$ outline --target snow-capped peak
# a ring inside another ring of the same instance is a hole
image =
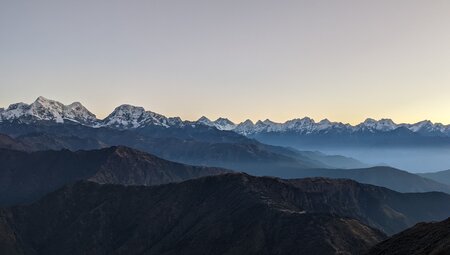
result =
[[[318,126],[322,129],[325,129],[331,127],[333,123],[327,119],[324,119],[318,122]]]
[[[214,124],[210,119],[205,116],[203,116],[199,118],[196,122],[198,124],[209,126],[214,126]]]
[[[79,122],[82,120],[84,124],[93,124],[98,121],[95,114],[92,113],[79,102],[74,102],[74,103],[64,107],[64,118]]]
[[[372,132],[379,131],[391,131],[399,127],[399,126],[390,119],[382,119],[377,121],[377,120],[371,118],[367,118],[364,122],[356,126],[357,131],[358,130],[367,130]]]
[[[306,117],[299,119],[295,119],[289,120],[283,123],[277,123],[267,119],[263,121],[259,120],[254,124],[249,120],[246,121],[237,125],[234,131],[247,136],[250,135],[267,132],[292,132],[305,135],[310,134],[322,134],[331,132],[338,133],[369,132],[389,132],[401,127],[406,128],[413,132],[425,135],[437,135],[450,136],[450,125],[444,125],[440,123],[433,123],[430,121],[424,121],[413,124],[396,124],[392,119],[383,119],[377,120],[370,118],[357,125],[346,124],[339,122],[332,122],[327,119],[316,122],[313,119]]]
[[[179,117],[169,118],[153,112],[147,111],[144,108],[125,104],[117,107],[106,119],[100,120],[79,102],[75,102],[68,105],[65,105],[57,101],[48,99],[44,97],[40,96],[30,105],[23,103],[12,104],[5,110],[0,111],[0,121],[17,121],[23,123],[33,123],[37,121],[49,121],[59,123],[64,123],[67,121],[80,123],[80,124],[93,127],[101,127],[103,126],[124,129],[142,127],[148,125],[154,125],[166,127],[173,126],[181,127],[185,125]]]
[[[236,126],[237,125],[228,119],[226,118],[218,118],[218,119],[214,121],[214,124],[217,129],[222,130],[233,130]]]
[[[145,110],[143,107],[140,107],[127,104],[122,104],[114,109],[113,111],[106,119],[112,118],[129,119],[138,119],[144,114]]]
[[[29,105],[21,102],[20,103],[16,103],[9,105],[9,107],[1,113],[1,119],[4,120],[13,120],[17,118],[19,118],[24,115],[29,107]]]
[[[101,126],[113,127],[123,129],[134,128],[138,128],[148,126],[160,126],[164,127],[177,126],[182,126],[183,124],[180,118],[168,118],[164,116],[150,111],[146,111],[143,107],[134,106],[126,104],[116,107],[114,111],[106,118],[102,122]]]
[[[444,125],[440,123],[434,123],[428,120],[423,120],[425,121],[421,121],[414,124],[404,124],[405,128],[406,127],[413,132],[418,133],[427,134],[431,134],[431,135],[435,134],[440,135],[450,135],[450,125]]]
[[[204,116],[202,116],[194,123],[198,124],[213,127],[214,127],[220,130],[233,130],[236,126],[234,123],[229,120],[225,118],[219,118],[214,121],[212,121],[208,118]]]
[[[315,121],[312,119],[308,117],[305,117],[301,119],[295,119],[289,120],[284,123],[284,125],[289,126],[287,127],[291,129],[296,128],[300,128],[304,127],[305,128],[309,128],[314,125],[315,125]]]
[[[253,126],[254,124],[252,120],[248,119],[243,122],[238,125],[242,125],[240,124],[248,126]]]
[[[413,124],[410,125],[410,130],[414,132],[417,132],[424,128],[433,126],[433,124],[432,122],[428,120],[423,120],[425,121],[421,121],[417,123]]]
[[[235,127],[234,131],[241,134],[246,135],[248,135],[252,133],[254,129],[255,125],[250,119],[245,120],[245,121],[240,123]]]
[[[77,122],[84,124],[92,124],[97,120],[94,114],[90,113],[81,103],[74,103],[67,106],[59,102],[39,96],[32,104],[18,103],[10,105],[7,109],[0,113],[1,119],[9,121],[17,120],[26,123],[32,122],[37,120],[52,121],[58,123],[62,123],[66,120]]]
[[[41,96],[40,95],[30,106],[29,111],[31,115],[36,117],[42,120],[53,120],[57,122],[58,123],[63,123],[64,121],[63,116],[64,112],[64,108],[65,106],[63,104],[56,101],[47,99]]]
[[[115,127],[122,128],[136,128],[140,126],[143,122],[148,120],[149,116],[145,114],[145,110],[143,107],[139,107],[127,104],[123,104],[115,108],[113,112],[103,120],[103,126]]]

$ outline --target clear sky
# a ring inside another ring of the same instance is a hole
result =
[[[238,122],[248,118],[253,120],[269,118],[277,121],[306,116],[353,123],[362,121],[367,117],[378,118],[387,117],[399,122],[413,122],[425,119],[450,124],[450,1],[444,0],[351,0],[268,1],[260,0],[205,0],[117,1],[113,0],[41,1],[0,0],[0,108],[19,101],[30,103],[39,95],[66,103],[80,101],[100,117],[104,117],[119,104],[126,103],[143,106],[147,109],[170,116],[179,116],[185,119],[195,119],[203,115],[213,118],[224,116]]]

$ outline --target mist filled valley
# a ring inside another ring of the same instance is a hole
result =
[[[414,173],[422,173],[442,171],[450,169],[450,148],[441,147],[435,148],[369,148],[365,147],[361,148],[330,148],[304,147],[300,146],[294,148],[304,151],[314,151],[321,152],[328,155],[338,155],[353,158],[368,166],[390,166],[396,168],[405,170]]]
[[[328,1],[220,0],[123,1],[119,0],[41,1],[0,1],[0,255],[450,255],[450,1],[398,0],[359,1],[353,0]]]
[[[393,235],[400,235],[419,222],[440,221],[450,217],[450,171],[430,173],[437,169],[447,169],[448,161],[446,145],[449,127],[438,124],[397,124],[380,120],[367,121],[355,126],[332,123],[325,125],[308,118],[291,120],[283,124],[266,121],[234,123],[225,118],[212,121],[205,117],[192,121],[166,116],[131,105],[118,105],[105,119],[99,119],[80,103],[66,104],[40,96],[31,104],[17,103],[0,110],[0,251],[6,254],[81,254],[95,250],[94,254],[115,254],[125,250],[127,254],[235,254],[294,254],[298,253],[319,254],[362,254],[380,249],[396,250],[382,243]]]
[[[395,168],[406,170],[413,173],[421,173],[442,171],[450,169],[450,148],[444,148],[387,148],[383,149],[379,148],[372,149],[368,148],[356,148],[334,149],[328,149],[324,148],[320,150],[327,154],[336,154],[354,158],[369,165],[376,166],[391,166]],[[313,148],[297,148],[307,150]]]

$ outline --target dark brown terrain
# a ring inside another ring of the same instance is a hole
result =
[[[130,185],[155,185],[172,182],[176,182],[199,177],[223,173],[229,171],[219,168],[190,166],[165,160],[152,155],[125,147],[120,146],[97,150],[73,152],[68,150],[28,152],[0,149],[0,205],[9,205],[30,202],[49,192],[56,190],[66,184],[80,180],[87,180],[99,183],[104,183]]]
[[[0,149],[9,149],[16,150],[27,151],[28,149],[27,144],[26,144],[11,137],[7,135],[3,134],[0,133]]]
[[[433,223],[420,223],[411,228],[404,231],[382,242],[374,247],[367,255],[426,255],[424,254],[433,255],[446,255],[450,254],[450,218],[444,221]]]
[[[232,132],[221,131],[216,129],[202,127],[192,128],[188,127],[160,129],[155,127],[124,131],[101,128],[91,128],[78,125],[22,125],[13,125],[8,128],[10,134],[20,131],[24,133],[13,138],[8,137],[4,146],[0,138],[0,148],[11,148],[11,143],[18,145],[13,148],[29,151],[54,150],[68,149],[73,151],[104,148],[116,145],[124,145],[168,160],[190,165],[198,165],[214,167],[221,167],[258,176],[274,176],[287,179],[315,177],[340,178],[351,179],[361,183],[365,183],[384,187],[401,192],[423,192],[436,191],[450,193],[450,186],[404,171],[389,167],[378,167],[351,169],[336,169],[333,165],[344,166],[358,165],[351,159],[338,156],[330,156],[315,152],[305,152],[279,147],[262,144],[244,137]],[[9,125],[2,123],[0,129]]]
[[[450,216],[450,195],[436,192],[424,193],[400,193],[376,186],[362,184],[349,180],[336,180],[320,178],[287,180],[265,177],[255,177],[240,173],[228,173],[175,183],[153,186],[134,186],[105,184],[83,181],[67,185],[30,205],[2,209],[0,216],[0,253],[11,254],[231,254],[362,254],[387,237],[386,234],[395,234],[422,221],[442,220]],[[130,173],[134,173],[143,180],[147,173],[139,171],[143,165],[147,169],[159,162],[157,169],[166,169],[165,175],[173,174],[174,166],[179,165],[179,170],[184,172],[190,169],[183,165],[165,161],[124,147],[117,147],[92,153],[62,151],[80,157],[103,158],[105,153],[110,160],[91,160],[102,163],[86,169],[97,169],[94,175],[86,175],[85,179],[102,183],[109,182],[135,182]],[[124,177],[122,169],[132,169]],[[109,169],[105,174],[101,169]],[[170,166],[170,172],[165,166]]]
[[[345,216],[338,212],[342,204],[329,203],[312,192],[301,191],[298,186],[279,179],[255,177],[244,174],[227,174],[197,179],[180,183],[149,187],[139,186],[103,185],[90,182],[79,182],[65,187],[48,195],[38,202],[31,205],[2,210],[0,218],[0,252],[11,254],[47,254],[233,254],[361,254],[386,237],[382,232],[366,225],[362,221]],[[311,180],[318,185],[333,185],[327,181]]]

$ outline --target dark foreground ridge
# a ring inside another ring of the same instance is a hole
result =
[[[186,180],[211,175],[224,173],[229,171],[220,168],[191,166],[168,161],[140,151],[121,146],[116,146],[105,149],[73,152],[68,150],[54,151],[23,152],[19,151],[0,149],[0,205],[7,205],[30,202],[71,182],[82,180],[88,180],[93,182],[102,183],[130,185],[155,185]]]
[[[450,254],[450,218],[444,221],[435,223],[420,223],[413,227],[398,234],[374,247],[369,253],[368,255],[391,255],[395,254],[420,255],[424,254],[441,255],[445,255]]]
[[[450,170],[446,170],[444,171],[435,172],[429,173],[421,173],[417,175],[419,175],[425,178],[426,178],[449,185],[450,185]]]
[[[101,185],[89,182],[81,182],[67,186],[47,196],[40,201],[30,206],[18,207],[3,211],[0,221],[2,253],[15,254],[271,254],[335,254],[339,251],[343,254],[354,254],[362,252],[385,238],[383,233],[370,227],[355,219],[337,215],[327,208],[321,209],[316,205],[308,205],[313,197],[309,193],[300,192],[294,185],[273,178],[259,178],[241,174],[229,174],[210,178],[203,178],[181,183],[150,187],[137,186]]]
[[[450,197],[443,193],[403,194],[374,186],[361,184],[347,180],[334,180],[319,178],[288,181],[265,177],[255,177],[244,174],[224,174],[175,183],[151,187],[139,186],[103,185],[84,181],[69,185],[46,196],[32,205],[3,209],[0,219],[0,253],[15,254],[207,254],[362,254],[387,237],[378,228],[387,233],[398,232],[420,221],[448,217]],[[428,206],[428,211],[423,211],[413,209]]]
[[[297,170],[293,178],[319,177],[350,179],[363,183],[389,188],[389,189],[401,192],[426,192],[435,191],[444,192],[450,194],[450,185],[439,183],[437,179],[434,180],[426,178],[401,170],[390,167],[378,166],[379,167],[374,167],[359,169],[325,169]]]

